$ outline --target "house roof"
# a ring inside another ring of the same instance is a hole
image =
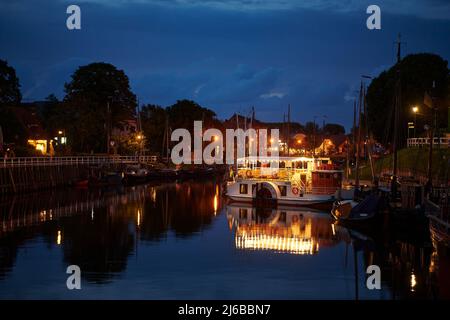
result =
[[[331,140],[333,144],[337,147],[343,144],[347,140],[347,136],[344,134],[341,134],[337,135],[333,135],[326,137]]]
[[[13,107],[12,110],[15,115],[17,119],[22,125],[25,130],[27,135],[29,139],[47,139],[48,137],[43,127],[42,122],[38,114],[37,108],[32,105],[28,104],[24,106]]]

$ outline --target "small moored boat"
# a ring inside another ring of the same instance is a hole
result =
[[[339,222],[344,224],[357,225],[366,225],[375,222],[381,215],[382,206],[383,202],[383,197],[377,194],[372,193],[359,202],[354,200],[335,201],[331,210],[332,216]]]

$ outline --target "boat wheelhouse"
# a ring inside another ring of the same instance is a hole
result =
[[[227,184],[227,195],[230,201],[245,202],[256,202],[256,205],[269,206],[285,205],[314,207],[320,209],[329,210],[335,198],[336,193],[342,187],[342,171],[327,158],[297,157],[248,157],[237,160],[237,173],[233,180]]]

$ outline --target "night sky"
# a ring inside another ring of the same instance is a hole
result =
[[[5,59],[16,69],[20,82],[24,101],[42,100],[51,93],[63,98],[63,86],[77,66],[100,61],[111,63],[124,70],[130,78],[132,89],[138,96],[140,103],[151,103],[167,106],[179,99],[192,99],[216,112],[221,119],[229,118],[234,112],[249,113],[251,106],[255,106],[257,118],[268,121],[281,121],[289,103],[292,107],[292,120],[304,123],[318,116],[318,121],[337,122],[349,127],[352,121],[352,102],[362,74],[375,76],[395,62],[395,40],[398,32],[402,32],[404,54],[424,52],[438,53],[447,61],[450,57],[450,0],[371,1],[341,0],[330,1],[316,0],[129,0],[92,0],[88,1],[42,0],[0,0],[0,58]],[[70,31],[66,27],[66,7],[71,4],[80,5],[82,14],[81,30]],[[381,7],[382,30],[371,30],[366,29],[366,7],[374,3]]]

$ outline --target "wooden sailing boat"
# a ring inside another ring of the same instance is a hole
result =
[[[358,132],[356,142],[356,160],[354,197],[350,200],[338,200],[334,202],[331,213],[334,218],[341,223],[348,225],[362,225],[373,224],[376,222],[381,221],[380,216],[385,206],[384,195],[374,188],[369,194],[363,193],[360,189],[360,163],[361,129],[363,120],[362,117],[362,108],[364,108],[366,135],[365,142],[366,144],[369,136],[367,125],[367,115],[365,86],[361,80],[359,95],[358,118]],[[370,143],[367,149],[371,166],[372,178],[372,184],[375,180],[370,148]],[[356,122],[354,118],[354,124]]]

